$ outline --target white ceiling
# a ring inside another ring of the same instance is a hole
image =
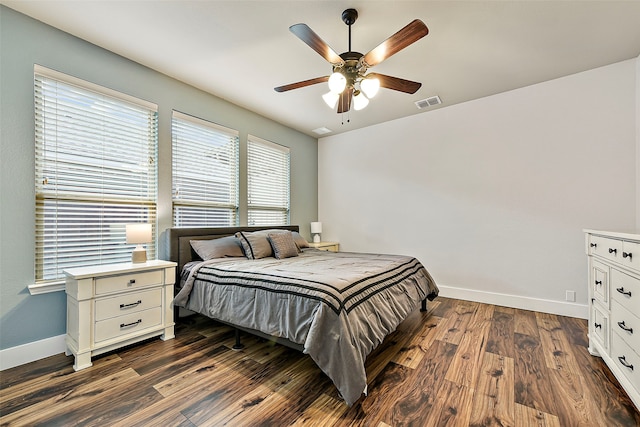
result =
[[[326,127],[338,133],[414,114],[427,114],[432,110],[640,56],[640,1],[539,1],[370,1],[309,1],[301,0],[279,1],[190,1],[186,0],[142,1],[1,0],[2,4],[177,79],[313,136],[313,129]],[[415,18],[423,20],[431,32],[427,36],[372,69],[377,72],[421,82],[422,88],[413,95],[382,89],[365,110],[340,115],[329,109],[320,98],[327,90],[325,83],[277,94],[273,87],[330,74],[331,66],[319,55],[288,31],[288,26],[304,22],[338,53],[348,51],[348,27],[341,21],[341,12],[348,8],[356,8],[360,16],[352,28],[352,50],[366,53]],[[438,94],[444,102],[441,106],[418,110],[413,102]]]

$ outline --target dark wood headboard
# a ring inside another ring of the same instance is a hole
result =
[[[190,240],[208,240],[220,238],[233,235],[239,231],[255,231],[269,229],[284,229],[292,231],[299,231],[299,226],[295,225],[288,225],[286,226],[261,226],[217,227],[183,228],[169,228],[162,233],[159,243],[159,258],[165,260],[173,261],[177,263],[177,277],[178,277],[184,265],[191,261],[200,259],[190,245]]]

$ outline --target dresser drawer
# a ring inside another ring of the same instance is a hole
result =
[[[622,259],[622,254],[623,248],[622,241],[614,239],[599,236],[591,235],[589,241],[589,255],[597,255],[617,262]]]
[[[624,241],[623,244],[621,264],[625,265],[626,267],[635,269],[640,271],[640,243]]]
[[[607,265],[592,259],[590,281],[591,279],[592,296],[607,308],[609,307],[609,279],[610,269]]]
[[[612,301],[611,316],[611,325],[613,330],[633,348],[640,349],[640,320],[637,316],[626,309],[615,300]]]
[[[609,319],[607,313],[604,311],[600,310],[598,306],[592,304],[591,309],[590,326],[589,324],[590,337],[599,343],[604,349],[609,350],[609,345],[608,337],[609,331]]]
[[[640,279],[633,277],[612,267],[610,280],[611,286],[612,299],[616,301],[632,313],[640,313]]]
[[[154,271],[135,272],[119,275],[101,277],[95,279],[95,294],[98,295],[105,294],[152,285],[161,285],[163,282],[163,270],[152,270]]]
[[[151,309],[124,315],[100,321],[95,323],[95,331],[94,340],[96,343],[126,335],[147,329],[162,324],[162,311],[161,307],[157,307]]]
[[[112,297],[96,300],[95,305],[95,320],[98,321],[122,315],[146,310],[152,308],[162,306],[162,288],[158,288],[145,291],[131,292]]]
[[[619,369],[632,384],[636,390],[640,390],[640,358],[618,334],[616,331],[612,335],[611,357],[615,364]]]

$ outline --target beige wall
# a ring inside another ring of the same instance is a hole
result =
[[[432,273],[446,295],[586,317],[587,271],[582,228],[633,231],[636,222],[637,172],[635,90],[636,60],[630,60],[567,77],[319,140],[319,218],[323,223],[323,238],[339,240],[343,250],[401,253],[417,256]],[[577,304],[565,303],[565,290],[576,291]]]

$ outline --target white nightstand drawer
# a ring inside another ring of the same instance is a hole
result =
[[[162,324],[162,307],[157,307],[151,309],[125,315],[101,321],[95,323],[95,337],[94,341],[97,343],[103,341],[121,336],[143,331],[154,326],[158,326]]]
[[[632,313],[640,313],[640,279],[633,277],[612,267],[610,280],[612,297],[611,298],[619,303]]]
[[[612,335],[611,357],[618,368],[629,380],[636,390],[640,389],[640,358],[636,352],[632,350],[624,340],[615,331]]]
[[[95,278],[95,294],[98,295],[110,293],[152,285],[161,285],[163,282],[163,270],[152,270],[154,271],[136,272],[118,275]]]
[[[95,320],[99,321],[114,317],[162,306],[162,288],[151,289],[151,290],[136,292],[131,292],[108,298],[103,298],[95,301]]]

